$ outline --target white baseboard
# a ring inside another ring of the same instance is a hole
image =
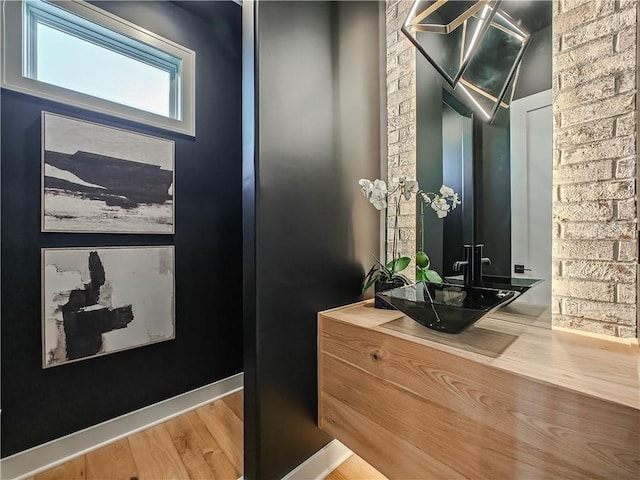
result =
[[[353,453],[347,447],[337,440],[334,440],[328,444],[282,478],[282,480],[322,480],[331,472],[347,459]]]
[[[165,421],[206,404],[243,388],[243,372],[210,384],[113,419],[18,453],[0,460],[0,478],[19,480],[25,479],[120,439]]]

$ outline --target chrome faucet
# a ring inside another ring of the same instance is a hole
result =
[[[482,269],[484,264],[491,264],[491,260],[487,257],[483,257],[482,254],[483,244],[478,244],[474,246],[470,245],[464,245],[464,255],[466,259],[454,262],[453,267],[454,271],[458,271],[463,270],[464,285],[467,286],[480,285],[482,282]]]

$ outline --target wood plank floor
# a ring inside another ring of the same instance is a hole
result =
[[[37,475],[32,480],[159,480],[163,479],[186,480],[236,480],[242,475],[243,447],[243,392],[240,391],[163,423],[115,442]],[[384,476],[356,455],[352,456],[327,476],[325,480],[387,480]]]
[[[170,479],[237,480],[242,474],[243,440],[243,393],[240,391],[168,421],[132,435],[37,475],[33,480],[151,480]]]

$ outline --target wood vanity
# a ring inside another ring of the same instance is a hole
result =
[[[524,479],[543,478],[640,479],[640,360],[637,342],[602,339],[548,328],[548,312],[535,307],[512,305],[485,318],[459,335],[448,335],[429,330],[394,310],[375,310],[371,300],[319,313],[318,329],[319,425],[391,479]]]

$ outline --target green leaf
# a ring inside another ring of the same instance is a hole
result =
[[[399,257],[399,258],[389,261],[385,267],[392,272],[395,273],[402,271],[407,268],[407,267],[411,261],[411,257]]]
[[[427,281],[431,283],[440,284],[444,283],[443,279],[442,279],[438,273],[434,270],[426,269],[428,270],[424,270],[425,276]]]
[[[430,266],[430,260],[427,254],[423,251],[418,251],[416,254],[415,259],[416,257],[416,263],[417,267],[424,269],[428,269]]]
[[[425,270],[420,268],[417,268],[416,271],[416,282],[423,282],[427,281]]]
[[[365,282],[363,282],[362,293],[363,293],[367,290],[380,278],[380,274],[379,272],[375,272],[369,279],[365,278]]]

